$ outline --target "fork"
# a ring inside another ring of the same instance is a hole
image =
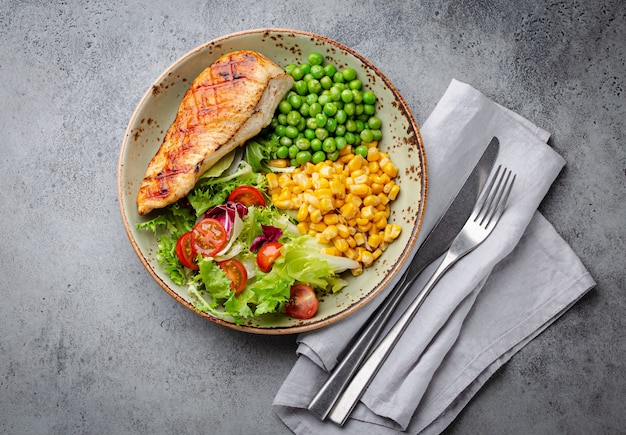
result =
[[[420,292],[361,367],[337,401],[328,416],[330,420],[338,424],[343,425],[367,387],[382,365],[404,331],[419,309],[425,299],[446,271],[461,258],[475,249],[491,234],[503,213],[516,176],[508,169],[500,164],[487,186],[483,189],[469,218],[450,246],[441,263]]]

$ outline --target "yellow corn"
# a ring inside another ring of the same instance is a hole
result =
[[[344,148],[335,162],[325,161],[317,164],[307,163],[291,172],[267,174],[268,193],[277,208],[296,210],[297,228],[301,234],[308,234],[314,237],[321,243],[328,245],[324,252],[333,255],[342,255],[360,262],[360,266],[352,271],[355,275],[362,273],[364,267],[369,267],[382,253],[391,242],[399,237],[401,229],[398,225],[389,224],[390,204],[399,195],[400,187],[392,179],[398,175],[398,169],[386,153],[379,151],[376,141],[362,144],[368,147],[367,158],[354,154],[351,145]],[[275,161],[273,165],[278,166],[284,162]]]

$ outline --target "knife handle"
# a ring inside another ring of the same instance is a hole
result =
[[[415,278],[409,279],[407,270],[391,292],[367,323],[342,359],[334,369],[329,377],[308,406],[308,410],[320,419],[325,420],[338,399],[354,376],[380,335],[383,329],[399,302],[410,287]]]

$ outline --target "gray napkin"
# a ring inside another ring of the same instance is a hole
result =
[[[444,430],[491,375],[517,351],[548,326],[596,284],[572,250],[536,209],[565,163],[546,143],[549,134],[518,115],[498,105],[470,86],[454,80],[421,130],[426,150],[429,188],[427,209],[418,246],[434,226],[493,136],[500,138],[501,148],[497,164],[504,164],[517,173],[516,183],[510,195],[508,208],[492,234],[484,243],[449,270],[428,297],[344,426],[320,421],[307,411],[306,407],[337,362],[338,356],[390,289],[352,316],[328,327],[298,336],[298,360],[274,399],[274,411],[292,431],[304,434],[333,433],[438,433]],[[412,295],[417,294],[437,265],[436,261],[424,271],[411,290]],[[410,295],[403,304],[408,306]]]

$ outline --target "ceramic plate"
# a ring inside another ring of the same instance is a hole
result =
[[[417,238],[424,212],[426,197],[426,163],[423,144],[418,127],[406,103],[397,90],[378,68],[353,50],[329,38],[301,31],[277,29],[260,29],[231,34],[211,41],[193,50],[171,65],[149,88],[139,103],[130,120],[122,143],[118,174],[118,192],[123,222],[132,247],[149,273],[162,288],[182,305],[213,322],[242,331],[264,334],[282,334],[297,333],[326,326],[346,317],[363,307],[388,285],[396,281],[406,265]],[[147,218],[138,215],[135,199],[148,163],[160,146],[166,131],[174,119],[180,102],[193,79],[203,70],[224,54],[243,49],[258,51],[283,67],[290,63],[303,63],[311,51],[318,52],[340,69],[347,67],[355,68],[365,87],[373,91],[377,97],[377,116],[381,118],[383,138],[378,147],[387,152],[400,171],[396,181],[401,187],[401,193],[393,203],[389,222],[401,224],[403,230],[399,238],[393,242],[378,260],[360,276],[354,278],[349,272],[345,275],[349,285],[338,293],[321,298],[317,315],[310,320],[298,320],[282,314],[267,315],[252,319],[241,325],[194,310],[192,301],[185,288],[174,285],[156,260],[157,240],[151,232],[137,229],[137,224]]]

